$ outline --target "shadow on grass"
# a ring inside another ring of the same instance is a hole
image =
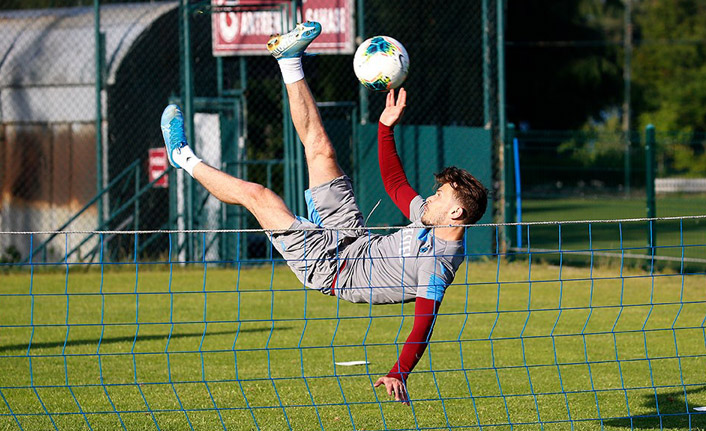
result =
[[[631,429],[664,429],[687,430],[706,430],[706,413],[694,411],[693,407],[699,407],[691,402],[689,406],[690,411],[686,412],[686,404],[684,398],[684,391],[674,391],[655,395],[651,394],[643,395],[644,401],[642,405],[654,411],[648,414],[608,420],[603,423],[606,425]],[[687,396],[699,393],[706,392],[706,386],[699,388],[686,390]],[[656,409],[659,404],[659,413]]]
[[[46,349],[91,345],[98,346],[98,342],[102,345],[120,343],[132,343],[135,339],[135,335],[131,336],[111,337],[84,339],[78,339],[47,342],[33,342],[31,345],[32,349]],[[176,333],[170,334],[138,335],[137,342],[164,340],[170,339],[173,340],[177,339],[202,337],[204,332],[192,332],[190,333]],[[286,326],[272,328],[267,327],[259,328],[242,328],[238,331],[211,331],[207,332],[206,336],[226,335],[240,333],[250,333],[265,332],[292,329]],[[4,345],[0,346],[0,352],[4,352],[16,350],[25,351],[29,348],[27,343]]]

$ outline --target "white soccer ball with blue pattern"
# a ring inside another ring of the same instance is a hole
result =
[[[376,36],[364,41],[357,49],[354,55],[353,63],[354,71],[361,84],[370,90],[384,92],[400,87],[406,78],[409,68],[409,59],[405,48],[400,42],[389,36]]]

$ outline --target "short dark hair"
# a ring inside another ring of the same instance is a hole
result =
[[[482,217],[486,210],[488,191],[481,182],[466,170],[451,166],[434,175],[438,186],[448,184],[454,189],[456,196],[464,211],[463,224],[474,224]]]

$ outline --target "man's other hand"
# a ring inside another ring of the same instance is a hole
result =
[[[408,396],[405,384],[401,380],[391,377],[381,377],[375,382],[374,387],[378,387],[384,385],[389,395],[394,397],[396,401],[399,401],[408,406],[410,405]]]
[[[385,108],[382,113],[380,119],[381,123],[389,127],[394,126],[401,118],[406,107],[406,92],[404,88],[400,88],[397,100],[395,100],[395,93],[394,89],[390,90],[387,95]]]

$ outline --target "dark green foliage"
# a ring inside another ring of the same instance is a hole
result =
[[[703,42],[706,37],[706,3],[694,0],[679,0],[667,2],[650,1],[641,3],[636,19],[641,32],[642,42],[636,50],[634,71],[636,84],[639,88],[639,119],[642,126],[652,122],[663,130],[706,130],[706,50]]]
[[[528,123],[533,129],[565,129],[578,128],[590,117],[599,115],[600,111],[621,101],[622,71],[618,56],[618,47],[610,43],[604,28],[604,21],[615,14],[616,2],[607,1],[594,8],[591,1],[575,1],[559,2],[548,0],[530,1],[508,0],[506,36],[508,44],[506,51],[506,67],[508,120],[517,124]]]
[[[20,251],[13,245],[9,245],[5,250],[0,256],[0,263],[19,263],[22,257]]]

